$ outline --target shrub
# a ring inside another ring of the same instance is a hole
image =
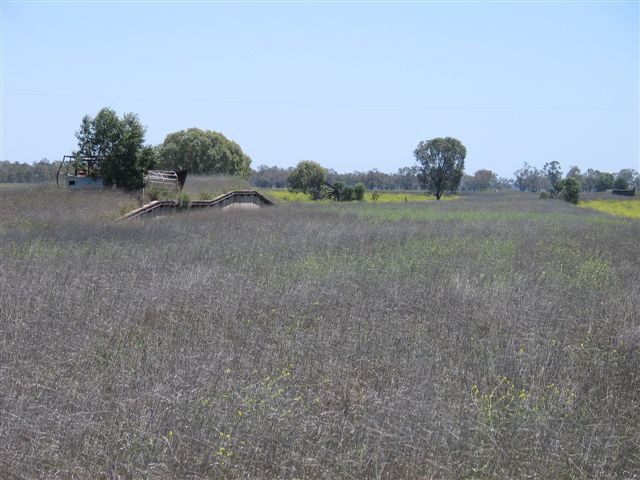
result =
[[[144,191],[151,201],[160,200],[164,200],[175,199],[176,195],[175,191],[159,185],[152,185]]]
[[[573,178],[568,178],[564,180],[563,179],[562,184],[561,195],[564,200],[571,203],[576,204],[578,203],[581,189],[581,186],[579,182]]]
[[[341,200],[342,192],[345,186],[343,182],[335,182],[330,188],[330,189],[326,195],[326,198],[331,199],[336,201],[340,201]]]
[[[358,198],[355,197],[355,190],[352,186],[346,185],[342,182],[336,182],[332,185],[329,185],[330,189],[326,195],[326,198],[331,199],[342,202],[351,201]],[[364,195],[364,190],[361,194]]]
[[[179,196],[178,202],[181,207],[186,207],[190,204],[191,200],[189,194],[185,192],[181,192]]]
[[[354,188],[350,186],[346,185],[342,189],[340,193],[340,201],[352,201],[354,198]]]
[[[579,182],[573,178],[567,178],[567,179],[556,182],[550,192],[542,191],[539,197],[540,199],[559,198],[571,203],[577,204],[581,190],[581,186]]]
[[[354,193],[354,200],[361,201],[364,199],[365,191],[365,185],[362,183],[356,183],[353,189]]]

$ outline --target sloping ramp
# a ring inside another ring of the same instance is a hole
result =
[[[202,200],[192,201],[190,204],[190,208],[195,209],[214,207],[222,208],[236,204],[253,204],[258,206],[269,205],[273,205],[273,202],[259,192],[254,190],[238,190],[226,193],[209,201]]]
[[[275,204],[258,191],[250,190],[230,191],[211,200],[201,200],[193,201],[187,206],[180,206],[178,202],[170,200],[160,201],[154,201],[147,204],[124,215],[120,220],[126,220],[145,217],[156,217],[174,214],[178,212],[209,208],[224,208],[232,206],[270,206]]]

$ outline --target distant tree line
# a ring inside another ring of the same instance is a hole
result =
[[[491,190],[509,190],[513,188],[513,180],[511,179],[500,177],[493,171],[486,169],[480,169],[472,175],[464,174],[461,183],[460,190],[463,191],[477,192]]]
[[[581,192],[601,192],[611,189],[630,189],[635,188],[640,189],[640,174],[635,169],[623,169],[616,173],[604,172],[598,170],[590,169],[583,173],[577,166],[571,166],[567,174],[563,177],[559,162],[554,161],[545,164],[542,169],[532,166],[525,162],[523,166],[514,173],[514,187],[520,191],[536,192],[553,191],[555,183],[563,179],[571,178],[579,184]]]
[[[384,173],[375,169],[364,171],[356,171],[344,173],[339,173],[332,169],[326,169],[327,181],[331,183],[341,182],[346,185],[354,186],[358,183],[362,183],[368,190],[421,190],[425,188],[417,177],[418,166],[400,168],[396,173]],[[256,170],[252,170],[249,182],[259,188],[287,188],[287,179],[295,167],[283,168],[275,166],[260,165]]]
[[[34,183],[45,182],[54,180],[59,167],[60,161],[52,162],[45,158],[40,161],[33,164],[4,161],[0,161],[0,183]]]
[[[396,173],[385,173],[374,169],[366,171],[356,171],[345,173],[339,173],[332,169],[327,169],[327,180],[332,183],[339,182],[353,186],[358,183],[364,184],[368,190],[423,190],[428,187],[421,183],[418,177],[418,166],[406,166],[398,169]],[[472,175],[464,174],[461,180],[459,191],[476,191],[513,189],[513,179],[502,178],[490,170],[481,169]],[[287,179],[294,167],[284,168],[273,166],[262,165],[251,171],[250,182],[258,188],[287,188]]]
[[[520,191],[535,192],[551,191],[552,187],[551,179],[544,169],[539,169],[526,163],[515,172],[513,179],[502,178],[492,171],[484,168],[471,175],[464,173],[458,191],[477,192],[491,190],[506,190],[515,189]],[[359,183],[364,185],[367,190],[423,190],[429,187],[420,183],[417,166],[401,167],[396,173],[386,173],[373,169],[365,172],[357,171],[346,173],[339,173],[332,169],[326,169],[326,181],[332,184],[341,183],[352,187]],[[605,172],[589,168],[583,173],[577,166],[572,166],[563,178],[574,178],[579,183],[582,192],[600,192],[612,189],[640,189],[640,174],[635,169],[623,169],[616,173]],[[54,181],[60,162],[45,158],[33,164],[18,162],[0,161],[0,183],[32,183]],[[261,165],[255,170],[248,168],[248,161],[244,160],[242,169],[249,178],[251,184],[259,188],[287,188],[287,179],[294,168]],[[173,160],[171,155],[160,157],[160,146],[155,147],[156,168],[178,169],[183,165],[189,165],[188,161]],[[191,173],[209,174],[206,168],[201,167]],[[217,173],[234,174],[227,170],[221,169]]]
[[[423,190],[428,188],[420,183],[417,166],[401,167],[396,173],[385,173],[374,169],[366,171],[356,171],[344,173],[340,173],[332,169],[326,169],[326,179],[330,184],[341,183],[350,186],[354,186],[359,183],[363,184],[367,190]],[[0,162],[0,183],[28,183],[48,181],[54,181],[60,162],[45,159],[33,164],[4,161]],[[294,168],[261,165],[255,170],[249,168],[249,177],[250,183],[258,188],[287,188],[287,179]],[[473,175],[464,174],[459,190],[464,191],[474,191],[511,189],[513,184],[512,180],[500,178],[494,173],[489,170],[480,170]],[[157,158],[156,168],[178,169],[185,163],[159,158],[159,146],[155,147]],[[190,172],[198,175],[201,171],[196,170]]]
[[[106,185],[113,185],[131,190],[141,188],[143,173],[150,169],[187,170],[192,174],[203,175],[225,174],[242,176],[259,188],[293,188],[290,179],[298,167],[286,168],[262,165],[255,170],[251,169],[251,158],[243,152],[239,145],[218,132],[192,128],[168,134],[161,145],[144,145],[145,128],[134,113],[126,113],[121,119],[111,108],[102,108],[95,117],[84,116],[77,132],[78,148],[73,154],[101,157],[101,175]],[[446,137],[420,142],[414,152],[416,164],[400,168],[394,173],[384,173],[375,169],[342,173],[322,167],[324,187],[337,185],[344,193],[333,192],[334,198],[347,198],[351,189],[361,185],[368,190],[430,190],[438,199],[445,192],[513,189],[531,192],[553,192],[558,189],[559,182],[570,178],[576,181],[581,191],[591,192],[618,189],[640,188],[640,174],[634,169],[624,169],[614,174],[591,169],[584,172],[573,165],[563,179],[559,161],[546,162],[541,170],[526,163],[514,173],[513,179],[501,178],[492,170],[480,169],[472,175],[464,173],[465,146],[456,138]],[[60,162],[44,159],[34,164],[0,161],[0,183],[42,182],[55,179]],[[316,196],[319,190],[311,193]]]
[[[418,165],[399,170],[396,180],[400,180],[400,184],[385,185],[399,190],[414,187],[428,189],[439,200],[445,192],[455,192],[459,188],[464,172],[464,161],[467,150],[460,140],[450,137],[444,137],[420,142],[414,152]],[[382,184],[372,182],[379,173],[376,169],[363,175],[349,174],[342,176],[333,172],[330,179],[328,170],[312,160],[302,160],[295,168],[287,169],[286,184],[290,191],[309,194],[315,201],[324,198],[340,201],[363,200],[365,189],[385,189]],[[253,180],[262,188],[269,186],[266,176],[283,173],[281,170],[270,167],[265,167],[260,169],[265,176]],[[353,181],[354,177],[359,181],[350,185],[349,180]],[[389,175],[386,180],[393,180]]]
[[[513,178],[499,177],[493,170],[481,169],[472,174],[463,173],[458,191],[476,192],[492,190],[514,190],[530,192],[551,191],[553,182],[562,178],[572,178],[579,182],[582,192],[599,192],[615,188],[619,189],[636,188],[640,190],[640,175],[635,169],[623,169],[616,173],[603,172],[598,170],[590,169],[583,173],[578,167],[572,166],[566,175],[554,170],[557,166],[539,169],[526,163],[523,167],[515,172]],[[401,167],[396,173],[384,173],[374,169],[365,172],[357,171],[346,173],[339,173],[332,169],[326,169],[326,180],[331,183],[339,182],[352,186],[362,182],[368,190],[421,190],[428,189],[428,185],[422,184],[418,176],[418,166]],[[262,165],[251,171],[250,182],[258,188],[287,188],[287,178],[294,169]]]
[[[374,169],[366,171],[356,171],[345,173],[339,173],[332,169],[326,169],[326,180],[332,184],[338,182],[351,186],[361,183],[369,190],[418,190],[424,188],[417,177],[417,167],[402,167],[395,173],[384,173]],[[260,165],[257,169],[252,171],[249,179],[252,184],[259,188],[287,188],[287,179],[295,167],[284,168],[273,166]]]

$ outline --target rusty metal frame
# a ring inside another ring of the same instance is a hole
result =
[[[63,177],[66,179],[70,178],[86,178],[84,177],[100,178],[100,165],[104,157],[98,156],[74,155],[64,155],[57,172],[56,177],[56,183],[59,188],[67,188],[67,183],[61,186],[60,178]]]

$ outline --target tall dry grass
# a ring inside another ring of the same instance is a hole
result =
[[[640,292],[639,223],[528,195],[478,195],[451,202],[390,205],[285,205],[253,211],[210,211],[128,224],[109,220],[130,198],[110,192],[64,192],[36,189],[0,190],[0,478],[637,478],[640,470]]]

